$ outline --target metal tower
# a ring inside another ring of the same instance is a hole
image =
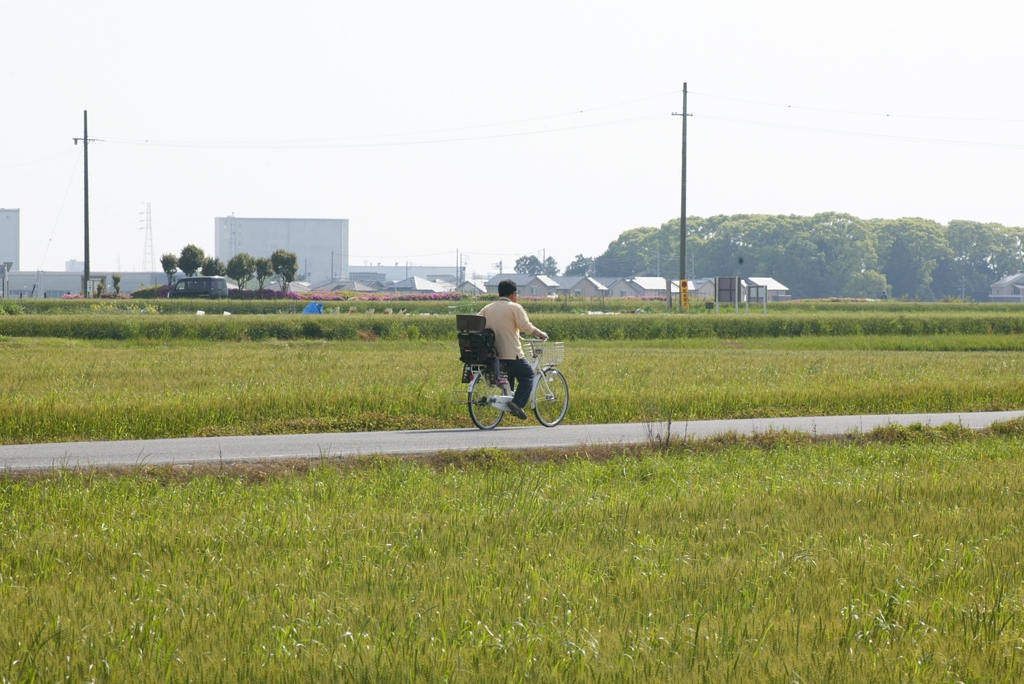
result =
[[[153,240],[151,218],[151,203],[146,202],[144,216],[142,229],[145,229],[145,240],[143,262],[143,271],[156,272],[157,270],[153,244]]]

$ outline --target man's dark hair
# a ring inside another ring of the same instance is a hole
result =
[[[499,297],[510,297],[513,293],[517,292],[517,286],[515,282],[509,279],[501,281],[498,285],[498,291]]]

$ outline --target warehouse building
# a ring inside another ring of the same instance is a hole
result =
[[[8,270],[13,271],[20,271],[20,209],[0,209],[0,265],[10,262],[12,264]]]
[[[246,253],[256,258],[268,258],[279,248],[296,254],[298,263],[297,279],[309,282],[329,281],[349,278],[348,251],[348,219],[244,218],[230,216],[215,218],[215,256],[226,264],[235,254]]]

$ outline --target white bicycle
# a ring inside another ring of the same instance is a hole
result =
[[[534,374],[534,382],[528,404],[541,424],[547,427],[554,427],[564,420],[569,404],[569,389],[566,379],[556,366],[564,360],[564,343],[528,339],[523,346]],[[466,364],[464,371],[464,380],[468,379],[467,405],[471,419],[478,428],[486,430],[498,427],[509,408],[513,395],[505,369],[501,369],[499,377],[494,378],[493,363],[489,362],[482,364]]]

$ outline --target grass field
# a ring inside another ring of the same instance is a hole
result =
[[[1024,463],[1024,422],[978,435],[956,429],[896,429],[828,442],[794,434],[571,452],[445,454],[423,461],[384,460],[0,475],[0,683],[57,681],[622,682],[1012,682],[1024,680]],[[269,316],[259,339],[244,335],[245,317],[163,315],[150,335],[147,316],[98,310],[71,317],[54,305],[48,313],[11,315],[27,336],[1,337],[1,443],[468,426],[456,350],[443,317],[324,316],[355,321],[332,337],[304,317]],[[856,413],[995,410],[1024,407],[1024,337],[1016,310],[903,304],[845,314],[824,303],[753,321],[724,315],[710,335],[677,336],[671,316],[602,316],[602,323],[540,313],[580,338],[595,333],[624,339],[570,341],[564,367],[572,395],[569,423]],[[31,336],[38,330],[65,328],[65,339]],[[902,334],[862,334],[879,326]]]
[[[556,339],[565,341],[648,340],[702,338],[725,339],[752,339],[814,337],[908,336],[1024,335],[1024,316],[1020,311],[936,309],[917,312],[887,311],[820,312],[797,310],[768,314],[677,315],[614,312],[597,316],[552,312],[531,312],[531,320]],[[456,319],[450,312],[443,315],[391,315],[379,313],[337,314],[306,316],[292,313],[268,314],[199,315],[183,313],[112,313],[103,309],[93,313],[67,313],[58,308],[48,313],[0,316],[0,336],[94,340],[169,340],[188,339],[213,341],[308,340],[352,341],[364,339],[456,341]]]
[[[299,313],[309,301],[284,299],[260,300],[223,299],[219,300],[139,298],[135,299],[0,299],[0,315],[45,314],[138,314],[144,309],[149,313],[194,313],[198,309],[218,315],[227,310],[235,314],[257,314]],[[922,302],[892,300],[887,301],[820,299],[768,303],[768,315],[803,313],[814,315],[826,313],[894,313],[927,314],[958,312],[974,314],[997,313],[1021,314],[1022,310],[1020,303],[989,303],[966,301]],[[396,311],[403,309],[412,314],[427,313],[436,314],[473,313],[497,296],[454,299],[381,299],[387,294],[376,294],[377,299],[324,300],[325,312],[347,313],[352,308],[361,313],[371,309],[379,314],[389,307]],[[664,299],[560,297],[556,299],[524,297],[519,298],[530,313],[576,313],[592,311],[626,312],[640,310],[650,313],[659,313],[667,310]],[[687,315],[713,314],[701,300],[692,300]],[[732,311],[736,308],[724,304],[718,309],[722,315]],[[755,315],[763,311],[759,304],[751,303],[750,309]],[[747,307],[741,304],[740,311],[745,312]]]
[[[125,475],[90,473],[0,478],[0,681],[491,682],[1012,682],[1024,679],[1024,507],[1024,445],[1019,424],[1002,436],[979,437],[955,430],[890,430],[859,442],[812,442],[792,435],[767,436],[756,442],[676,445],[667,451],[548,454],[552,461],[490,451],[438,459],[430,464],[384,461],[315,465],[294,472],[153,470]]]
[[[308,341],[218,342],[182,340],[86,341],[26,338],[0,339],[4,363],[0,442],[8,443],[296,432],[375,430],[469,426],[454,343],[434,341]],[[1004,410],[1024,407],[1024,335],[918,335],[627,341],[570,343],[563,369],[570,382],[571,401],[567,422],[584,423],[861,413]]]

